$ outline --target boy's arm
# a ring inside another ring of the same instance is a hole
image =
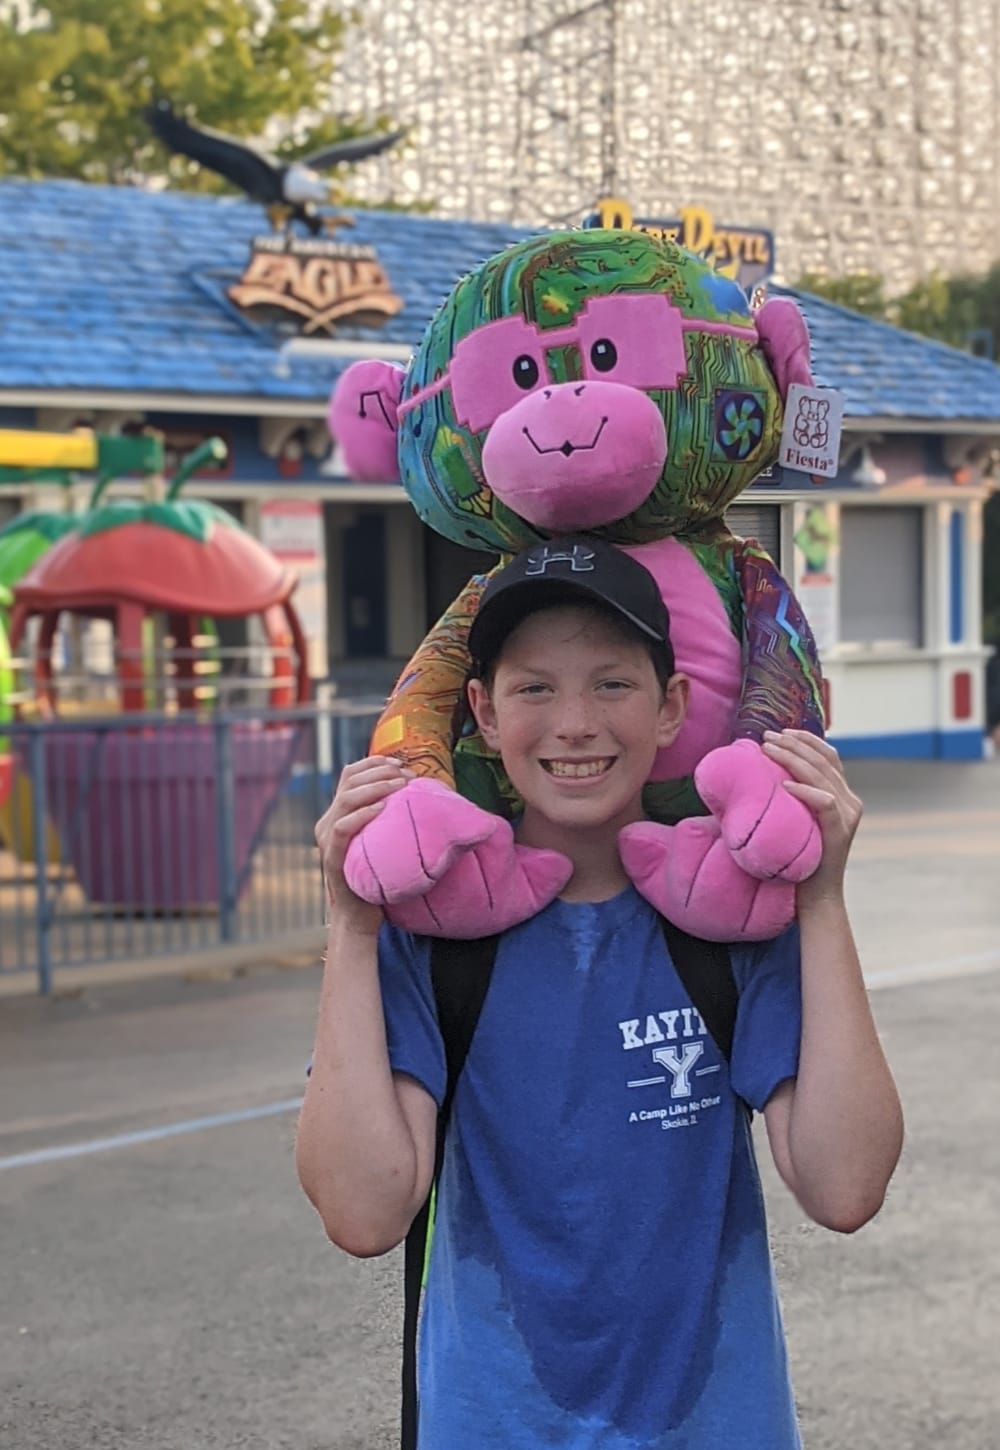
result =
[[[350,893],[343,880],[343,856],[350,838],[380,811],[382,801],[410,778],[395,761],[373,756],[344,769],[333,802],[316,829],[330,901],[330,922],[313,1061],[298,1127],[295,1156],[302,1187],[320,1214],[330,1239],[357,1257],[384,1253],[401,1242],[429,1190],[433,1169],[437,1107],[430,1093],[412,1077],[391,1073],[378,972],[378,936],[383,913]]]
[[[763,1112],[771,1148],[779,1173],[811,1218],[831,1229],[851,1233],[877,1214],[901,1150],[903,1129],[900,1101],[876,1031],[844,899],[844,876],[848,852],[861,816],[861,803],[849,789],[836,750],[807,732],[790,731],[765,736],[765,750],[796,778],[785,787],[817,812],[823,836],[823,856],[816,874],[797,888],[797,912],[801,942],[802,1023],[798,1075],[779,1086]]]

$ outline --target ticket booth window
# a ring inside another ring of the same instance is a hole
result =
[[[923,510],[916,507],[846,507],[841,508],[840,591],[840,638],[844,645],[921,648],[924,641],[923,616],[924,578]]]

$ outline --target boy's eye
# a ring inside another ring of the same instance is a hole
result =
[[[632,688],[629,681],[617,679],[602,681],[600,688],[606,691],[614,693],[619,693],[627,691]]]
[[[533,682],[518,687],[518,694],[523,695],[539,695],[547,692],[548,686],[540,682]]]

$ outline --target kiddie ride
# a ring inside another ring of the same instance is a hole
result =
[[[253,852],[294,764],[298,734],[294,725],[267,717],[272,712],[306,702],[309,686],[304,635],[290,598],[297,578],[223,510],[211,503],[180,498],[180,487],[202,464],[225,456],[222,440],[210,439],[186,458],[162,500],[99,499],[108,480],[130,470],[155,476],[162,464],[162,444],[153,437],[105,440],[81,430],[67,461],[66,435],[0,435],[0,466],[19,467],[32,479],[62,468],[98,470],[92,506],[41,552],[15,586],[9,629],[11,651],[26,650],[32,687],[32,707],[19,713],[65,724],[26,741],[43,761],[49,809],[80,885],[91,901],[126,911],[174,911],[213,908],[225,886],[231,904],[247,882]],[[218,621],[247,620],[253,648],[223,648]],[[27,532],[23,516],[0,535],[0,559],[7,532]],[[239,714],[223,715],[217,707],[239,703]]]
[[[51,482],[64,487],[66,506],[61,510],[33,510],[20,513],[0,531],[0,723],[10,721],[15,715],[15,676],[7,632],[14,587],[53,543],[77,527],[81,517],[72,510],[69,487],[79,473],[97,473],[89,506],[94,506],[106,486],[118,472],[161,472],[163,459],[162,444],[157,436],[127,437],[98,435],[84,428],[65,434],[0,429],[0,483]],[[9,738],[0,736],[0,838],[26,858],[34,859],[32,793],[28,775],[15,776]],[[58,858],[58,844],[52,840],[45,855]]]

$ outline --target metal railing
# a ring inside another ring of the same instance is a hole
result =
[[[298,657],[295,649],[259,640],[252,644],[224,646],[211,633],[193,635],[190,648],[178,646],[173,637],[162,633],[148,646],[132,650],[105,636],[94,637],[94,631],[106,621],[91,621],[81,632],[80,621],[69,620],[50,649],[42,648],[34,639],[29,652],[6,661],[15,685],[5,695],[5,703],[18,708],[30,719],[36,716],[40,681],[44,681],[59,714],[119,708],[123,683],[122,672],[136,667],[142,679],[134,683],[148,712],[172,713],[192,700],[197,708],[270,709],[274,689],[287,689],[296,672]],[[149,622],[159,626],[163,616],[154,613]]]
[[[217,710],[200,715],[128,714],[0,725],[0,755],[8,752],[12,769],[8,797],[0,806],[0,974],[34,970],[42,993],[51,991],[53,969],[104,961],[145,959],[242,943],[276,941],[309,928],[321,933],[325,907],[312,830],[342,765],[364,755],[379,708],[374,704],[334,703],[266,711]]]

